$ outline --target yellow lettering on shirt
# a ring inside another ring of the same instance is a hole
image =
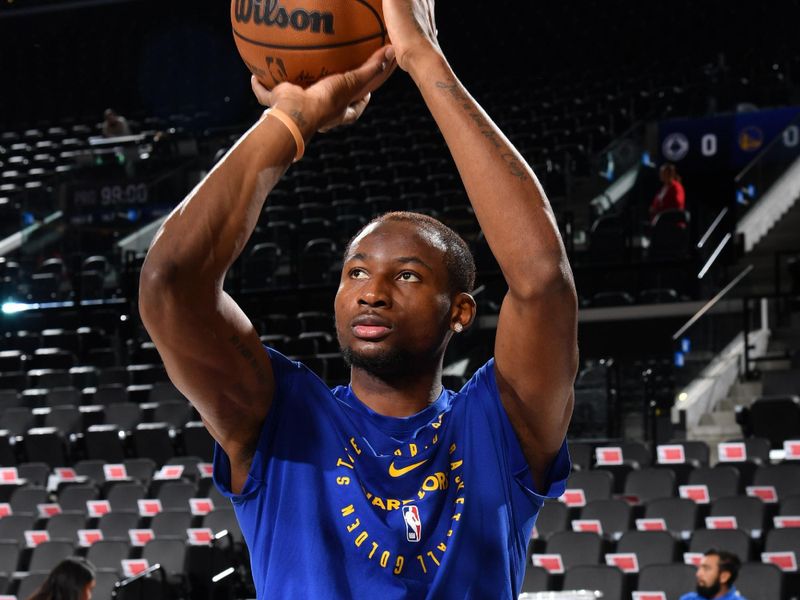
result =
[[[456,498],[455,503],[458,504],[464,504],[464,497],[458,497],[460,498]]]
[[[363,531],[356,537],[355,542],[356,547],[360,547],[363,543],[369,536],[367,532]]]
[[[336,465],[346,467],[351,469],[355,468],[352,465],[346,462],[341,458],[340,457],[337,461]]]
[[[396,510],[400,508],[400,501],[396,499],[387,499],[386,502],[386,510],[389,511]]]
[[[361,455],[361,451],[356,442],[354,437],[351,437],[349,441],[352,447],[355,451],[357,455]]]
[[[410,456],[413,457],[418,453],[418,450],[416,444],[410,442],[409,446]]]
[[[446,550],[446,546],[442,541],[437,547],[441,552],[445,552]]]
[[[341,510],[343,518],[348,516],[354,512],[354,507],[352,504],[342,509]]]
[[[427,574],[427,569],[425,565],[423,556],[417,554],[417,558],[421,566],[423,573]]]
[[[428,476],[423,482],[422,489],[426,491],[434,491],[440,488],[438,486],[438,479],[434,476]]]
[[[347,526],[347,530],[350,534],[352,532],[359,527],[360,527],[360,521],[357,517],[356,520],[352,523]]]
[[[454,443],[450,446],[449,450],[449,454],[453,454],[455,452],[456,448],[456,444]]]
[[[433,553],[432,551],[428,551],[427,554],[432,560],[435,564],[436,566],[440,566],[440,563]]]
[[[388,564],[391,555],[389,551],[384,551],[381,556],[379,563],[382,568],[386,568]]]
[[[383,502],[382,499],[376,496],[377,497],[374,497],[371,504],[380,508],[386,511],[386,507]]]
[[[393,572],[395,575],[399,575],[402,571],[404,562],[404,558],[402,555],[398,555],[396,559],[395,568],[394,566]]]
[[[372,546],[372,548],[369,554],[368,553],[368,558],[372,558],[374,554],[378,547],[378,545],[375,541],[371,542]]]
[[[341,477],[337,477],[336,481],[338,485],[349,485],[351,481],[349,477],[343,476]]]
[[[456,461],[451,463],[451,471],[456,469],[462,465],[463,464],[463,460],[458,460]]]

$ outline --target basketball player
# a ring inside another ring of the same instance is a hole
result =
[[[141,274],[140,312],[175,384],[192,401],[215,440],[214,475],[216,483],[231,499],[251,554],[252,571],[259,598],[511,599],[520,593],[527,543],[543,499],[561,496],[570,465],[564,438],[572,410],[576,363],[576,296],[565,252],[548,202],[531,168],[458,81],[436,41],[432,0],[383,0],[385,19],[392,46],[378,51],[359,70],[329,77],[305,90],[285,83],[269,91],[253,83],[258,98],[273,108],[253,126],[197,188],[169,216],[153,242]],[[330,390],[307,368],[260,344],[257,331],[223,288],[224,275],[247,242],[273,186],[318,130],[353,122],[395,65],[412,77],[452,153],[482,229],[502,269],[509,288],[500,312],[493,359],[479,369],[459,393],[441,389],[442,358],[449,340],[474,323],[474,263],[462,239],[436,220],[408,213],[391,213],[368,224],[347,246],[334,312],[340,346],[351,367],[351,385]]]

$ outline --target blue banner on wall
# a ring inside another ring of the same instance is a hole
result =
[[[800,142],[800,127],[796,124],[787,128],[800,113],[800,107],[783,108],[733,114],[697,119],[679,119],[664,121],[659,124],[659,147],[662,160],[676,163],[681,171],[708,170],[738,170],[745,166],[779,135],[783,138],[778,142],[788,149],[796,148]]]

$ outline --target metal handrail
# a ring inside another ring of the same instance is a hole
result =
[[[754,269],[754,265],[749,265],[738,275],[716,295],[710,300],[677,331],[672,335],[672,340],[676,341],[704,315],[710,310],[742,280]]]
[[[716,229],[722,220],[729,211],[729,207],[724,207],[701,238],[697,245],[698,250],[702,248]]]

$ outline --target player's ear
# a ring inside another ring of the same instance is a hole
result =
[[[460,292],[454,298],[451,309],[451,330],[459,333],[471,326],[475,318],[477,309],[475,299],[468,293],[464,292]]]

